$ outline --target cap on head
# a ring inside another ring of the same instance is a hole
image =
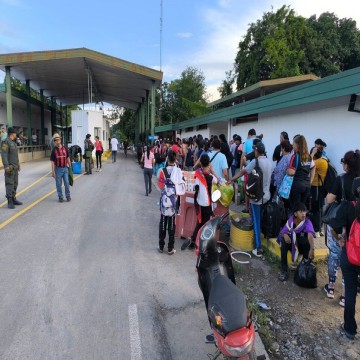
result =
[[[257,151],[261,154],[264,154],[265,152],[265,147],[263,143],[262,142],[258,142],[257,144],[253,146],[253,149]]]
[[[8,135],[12,134],[16,134],[17,133],[15,129],[13,127],[9,127],[7,131]]]

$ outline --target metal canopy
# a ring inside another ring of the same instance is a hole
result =
[[[159,71],[129,62],[85,48],[74,49],[4,54],[0,54],[0,69],[5,71],[5,67],[10,67],[11,75],[22,82],[29,80],[31,88],[39,91],[43,89],[45,96],[55,97],[57,102],[67,105],[76,105],[93,102],[104,102],[136,110],[146,97],[146,92],[151,90],[152,86],[158,87],[162,82],[163,73]]]

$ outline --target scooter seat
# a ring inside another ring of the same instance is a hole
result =
[[[246,326],[248,319],[248,312],[245,297],[243,293],[230,279],[225,276],[220,274],[221,275],[216,276],[211,287],[208,304],[208,316],[213,326],[224,336],[231,332]]]

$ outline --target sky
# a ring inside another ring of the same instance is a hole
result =
[[[161,17],[161,0],[104,0],[100,1],[66,0],[51,2],[43,0],[0,0],[0,54],[19,52],[69,49],[83,47],[138,64],[159,70],[160,66],[164,74],[164,81],[168,82],[180,78],[181,72],[189,66],[195,67],[204,74],[209,101],[214,101],[219,98],[217,89],[226,76],[225,72],[232,69],[240,41],[247,31],[249,24],[261,19],[265,12],[278,9],[283,5],[288,5],[299,15],[307,17],[325,12],[335,13],[339,18],[353,18],[360,30],[360,0],[291,0],[286,2],[277,0],[255,0],[251,1],[239,0],[163,0]],[[0,72],[0,81],[4,74]]]

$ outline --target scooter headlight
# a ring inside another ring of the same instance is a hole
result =
[[[250,353],[252,349],[253,345],[254,339],[252,336],[251,339],[246,343],[242,346],[239,346],[233,347],[226,344],[224,344],[224,346],[226,350],[231,356],[236,357],[241,357],[246,355]]]

